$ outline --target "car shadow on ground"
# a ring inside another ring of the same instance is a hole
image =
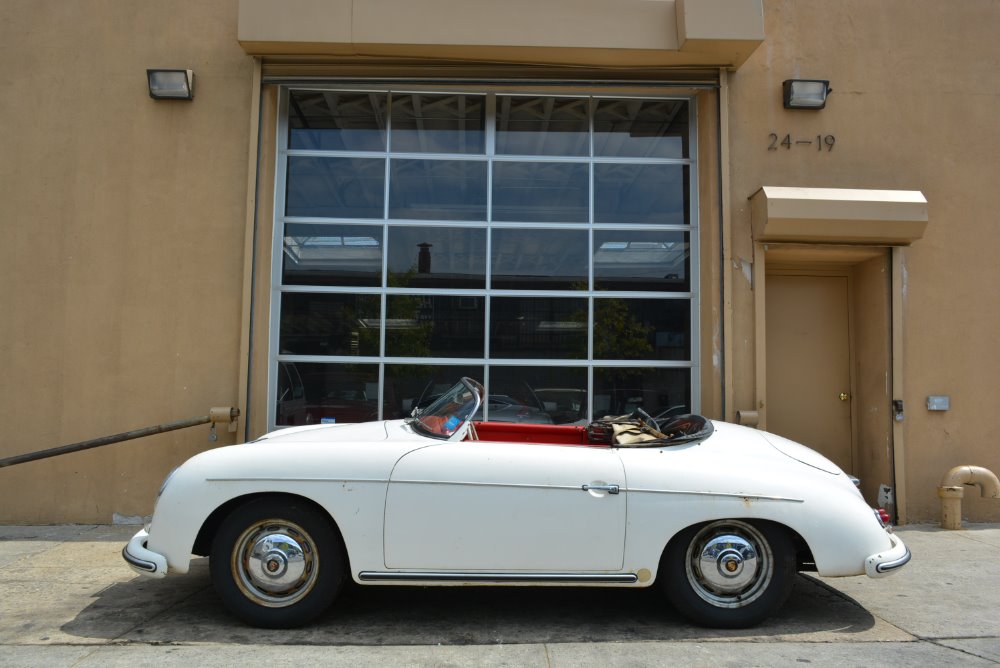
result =
[[[197,559],[188,575],[155,580],[138,577],[106,588],[72,620],[60,628],[67,635],[118,642],[328,645],[450,645],[762,639],[833,640],[840,638],[860,639],[875,626],[875,618],[855,601],[812,577],[799,575],[788,602],[775,617],[752,629],[728,631],[691,626],[671,608],[657,588],[635,589],[545,587],[383,587],[348,584],[330,610],[307,628],[280,631],[255,629],[238,622],[228,614],[211,588],[206,559]]]

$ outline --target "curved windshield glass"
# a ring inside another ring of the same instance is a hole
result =
[[[410,422],[414,428],[426,435],[436,438],[447,439],[457,432],[476,412],[485,393],[483,386],[475,380],[466,377],[413,417]]]

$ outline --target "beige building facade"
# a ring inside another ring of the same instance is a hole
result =
[[[902,523],[937,521],[937,484],[954,465],[1000,468],[993,437],[1000,368],[992,333],[1000,329],[996,166],[1000,7],[992,1],[655,0],[511,2],[364,0],[256,0],[138,4],[113,0],[43,3],[0,0],[0,59],[5,93],[0,104],[0,191],[5,207],[0,255],[0,458],[201,415],[214,406],[234,406],[242,413],[235,432],[203,426],[0,469],[0,523],[141,522],[163,477],[184,459],[207,448],[250,440],[274,427],[311,422],[402,416],[459,373],[479,376],[492,392],[487,418],[549,423],[583,421],[641,406],[652,412],[689,411],[767,429],[811,445],[857,476],[870,503],[889,507]],[[152,100],[143,74],[150,67],[193,71],[193,100]],[[824,108],[785,109],[782,84],[789,80],[830,82]],[[1000,502],[966,494],[962,512],[969,521],[1000,521]]]

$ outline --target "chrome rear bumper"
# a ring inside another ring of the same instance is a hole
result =
[[[897,571],[908,563],[912,556],[910,551],[896,534],[889,533],[888,536],[892,545],[888,550],[869,556],[865,561],[865,571],[868,576],[874,578],[887,576]]]

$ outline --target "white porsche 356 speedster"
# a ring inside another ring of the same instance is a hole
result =
[[[641,414],[581,426],[472,422],[486,391],[477,381],[466,378],[409,419],[347,425],[316,425],[275,431],[251,443],[210,450],[194,457],[174,471],[161,486],[151,524],[136,534],[122,551],[125,559],[137,572],[154,577],[188,572],[192,554],[210,556],[211,579],[227,609],[250,624],[286,628],[310,622],[333,602],[346,576],[363,585],[556,585],[642,587],[657,584],[679,611],[697,624],[740,628],[760,622],[784,604],[797,570],[813,570],[824,576],[888,575],[907,563],[911,554],[879,514],[867,505],[851,479],[819,453],[772,434],[688,415],[660,422]]]

